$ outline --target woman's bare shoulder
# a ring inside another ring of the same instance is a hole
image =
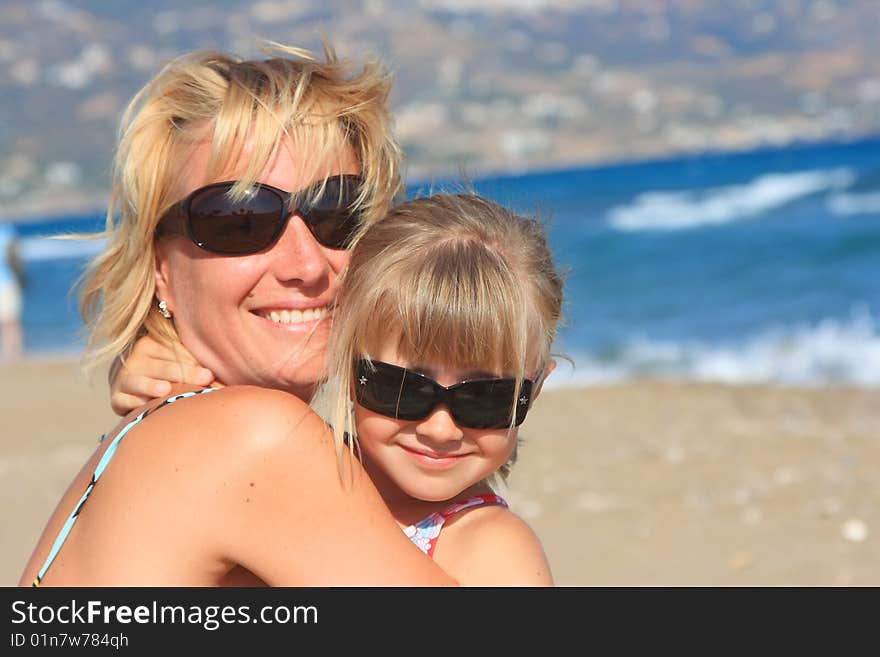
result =
[[[405,538],[362,469],[354,461],[349,477],[341,477],[330,430],[300,399],[277,391],[248,387],[233,387],[185,398],[155,409],[120,442],[90,509],[93,523],[85,555],[96,549],[93,537],[103,531],[113,545],[133,554],[154,555],[144,568],[153,568],[138,581],[153,581],[157,572],[167,573],[168,581],[209,580],[237,564],[270,584],[319,584],[449,585],[454,582]],[[200,573],[175,571],[178,563],[196,564]],[[351,546],[358,543],[358,559],[351,560]],[[132,581],[131,572],[120,575],[120,581]],[[73,493],[64,510],[76,501]],[[66,514],[59,515],[58,527]]]
[[[182,441],[189,441],[216,448],[227,446],[240,450],[264,451],[282,446],[289,438],[296,436],[304,441],[322,443],[329,439],[330,434],[325,424],[305,402],[293,395],[282,391],[252,386],[228,386],[212,392],[180,399],[153,409],[143,423],[140,433],[154,433],[170,439],[162,441],[172,450]]]
[[[335,458],[332,436],[324,422],[300,399],[285,392],[250,386],[232,386],[207,393],[179,399],[153,408],[120,444],[115,456],[112,470],[127,471],[143,483],[151,478],[164,481],[175,476],[169,472],[172,463],[174,472],[189,473],[186,487],[194,497],[216,495],[216,481],[240,488],[252,472],[260,472],[264,477],[275,478],[306,469],[307,464],[325,463],[328,468]]]
[[[95,472],[101,478],[64,548],[64,561],[54,565],[49,578],[60,581],[151,581],[200,582],[219,581],[226,568],[235,565],[237,554],[254,552],[285,512],[295,513],[290,484],[312,478],[308,493],[337,489],[332,467],[333,450],[322,447],[328,440],[325,424],[299,399],[277,391],[241,387],[182,397],[166,404],[160,401],[123,419],[118,429],[111,433],[76,478],[49,523],[22,580],[27,582],[48,552],[49,546]],[[107,550],[139,557],[125,560],[103,560],[97,569],[91,555]],[[283,564],[269,572],[286,574]],[[180,563],[189,563],[191,568],[182,571]]]

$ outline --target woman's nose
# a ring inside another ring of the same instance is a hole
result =
[[[307,286],[319,283],[332,272],[333,268],[328,258],[328,249],[319,243],[299,215],[293,214],[289,219],[280,237],[271,250],[274,261],[273,265],[276,278],[285,281],[298,281]]]

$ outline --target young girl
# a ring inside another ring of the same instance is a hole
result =
[[[329,417],[340,452],[344,448],[346,431],[352,436],[347,447],[361,457],[364,467],[405,534],[461,584],[551,585],[549,568],[537,537],[497,494],[492,484],[505,477],[515,459],[518,428],[554,365],[549,353],[560,314],[563,280],[555,268],[540,224],[512,213],[476,195],[437,195],[400,204],[363,234],[356,245],[338,297],[328,350],[332,402]]]
[[[562,278],[554,266],[541,225],[475,195],[438,195],[398,204],[382,220],[369,227],[357,241],[336,302],[328,350],[329,382],[318,405],[333,428],[341,465],[357,456],[403,531],[448,574],[464,585],[552,585],[549,566],[536,536],[495,491],[515,461],[518,429],[554,365],[549,353],[561,311]],[[149,370],[153,363],[145,358],[129,360],[125,368],[131,373]]]

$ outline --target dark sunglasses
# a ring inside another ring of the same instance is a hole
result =
[[[511,410],[514,398],[518,396],[513,426],[519,426],[524,420],[529,409],[533,383],[524,379],[517,393],[515,378],[502,378],[465,381],[446,387],[426,376],[402,367],[375,360],[369,361],[364,359],[356,362],[354,381],[357,401],[363,408],[386,416],[409,421],[426,419],[438,404],[446,404],[456,423],[463,427],[475,429],[499,429],[511,426]]]
[[[170,233],[184,235],[205,251],[225,255],[245,255],[257,253],[270,247],[278,240],[292,213],[297,212],[320,245],[334,249],[347,248],[361,223],[361,212],[356,203],[363,179],[355,175],[342,175],[329,178],[319,200],[293,208],[294,198],[310,199],[320,187],[321,182],[299,192],[292,193],[261,183],[254,184],[240,200],[233,200],[229,194],[236,181],[219,182],[199,188],[167,210],[159,220],[156,230],[157,237]]]

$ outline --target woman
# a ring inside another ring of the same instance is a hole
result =
[[[90,332],[89,350],[96,363],[113,356],[144,333],[170,348],[180,343],[231,388],[152,403],[111,432],[71,485],[52,516],[22,576],[20,584],[85,585],[442,585],[455,583],[404,536],[356,460],[341,485],[331,433],[305,403],[323,372],[328,328],[338,282],[355,229],[380,219],[399,189],[399,151],[388,130],[388,79],[380,66],[368,65],[355,75],[328,51],[321,63],[304,51],[283,48],[279,56],[260,61],[240,61],[219,53],[195,53],[174,60],[136,96],[126,114],[116,164],[114,200],[108,213],[107,247],[90,268],[83,287],[83,310]]]

